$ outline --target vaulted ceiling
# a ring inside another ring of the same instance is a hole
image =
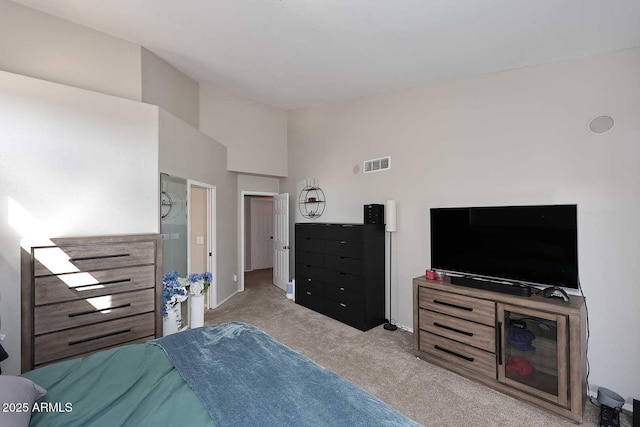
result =
[[[16,2],[143,46],[201,83],[212,83],[234,94],[286,109],[393,91],[471,75],[498,71],[640,46],[640,0],[232,0],[17,0]]]

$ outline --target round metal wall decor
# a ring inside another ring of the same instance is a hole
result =
[[[299,208],[301,215],[305,218],[311,219],[320,217],[324,211],[325,207],[325,195],[322,189],[318,187],[306,186],[301,190],[298,201]]]

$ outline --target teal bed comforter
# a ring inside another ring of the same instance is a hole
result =
[[[100,352],[84,358],[57,363],[22,374],[48,390],[47,395],[41,400],[52,403],[46,406],[55,412],[32,413],[30,427],[141,426],[215,426],[204,406],[173,366],[160,347],[147,344],[134,344]]]
[[[363,426],[416,427],[420,425],[357,386],[299,353],[276,341],[255,326],[240,322],[229,322],[174,334],[142,344],[129,345],[97,353],[88,357],[54,364],[23,374],[49,391],[44,399],[60,411],[33,413],[31,427],[68,426],[187,426],[192,427],[221,426],[278,426],[329,426],[350,427]]]

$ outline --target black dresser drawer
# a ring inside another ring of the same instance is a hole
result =
[[[308,290],[303,290],[296,282],[295,297],[295,301],[296,303],[321,313],[325,313],[325,303],[327,300],[323,296],[314,294],[313,292]]]
[[[311,252],[299,250],[295,252],[296,263],[301,264],[320,267],[324,267],[324,255],[320,253]]]
[[[306,277],[312,279],[316,281],[324,281],[325,275],[325,270],[319,267],[305,264],[296,263],[296,278],[301,277]]]
[[[364,297],[361,293],[354,292],[343,287],[324,284],[324,292],[326,297],[331,300],[340,303],[344,303],[348,305],[362,305]]]
[[[295,237],[305,237],[322,239],[324,235],[325,224],[317,223],[299,223],[295,225]]]
[[[328,240],[325,244],[325,253],[332,255],[345,257],[362,259],[364,252],[364,248],[362,243],[343,240]]]
[[[364,291],[364,278],[360,276],[355,276],[330,270],[326,270],[324,276],[324,282],[330,285],[338,287],[342,287],[348,290],[356,292],[363,293]]]
[[[363,242],[363,226],[356,224],[330,224],[325,227],[324,234],[324,238],[327,240],[341,240],[353,242]]]
[[[357,276],[363,275],[363,263],[361,259],[348,258],[329,255],[325,255],[325,268],[336,271]]]
[[[321,239],[317,238],[304,237],[296,236],[295,244],[296,246],[296,250],[300,250],[319,253],[324,253],[324,249],[325,241]]]
[[[302,277],[296,281],[296,291],[308,295],[322,296],[323,298],[325,295],[325,289],[326,285],[322,282],[316,281],[311,281],[305,280],[306,278]]]
[[[363,304],[345,303],[337,302],[327,299],[324,308],[327,314],[328,315],[333,318],[356,328],[363,329],[365,316],[364,315],[364,311]]]

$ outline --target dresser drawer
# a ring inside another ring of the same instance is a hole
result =
[[[341,240],[353,242],[363,242],[363,226],[358,224],[330,224],[325,227],[324,234],[324,238],[327,240]]]
[[[299,223],[295,225],[295,237],[306,237],[320,239],[324,238],[324,230],[326,226],[325,224],[319,223],[305,224]]]
[[[296,283],[296,297],[299,293],[309,295],[313,295],[323,297],[325,296],[325,284],[321,282],[317,281],[311,281],[301,280]]]
[[[35,281],[34,296],[36,306],[45,304],[89,298],[109,294],[155,287],[155,268],[152,264],[147,266],[125,268],[113,270],[73,273],[63,275],[36,277]]]
[[[296,279],[303,277],[307,279],[310,279],[314,281],[324,281],[325,277],[325,270],[319,267],[305,264],[296,263]]]
[[[364,278],[361,276],[355,276],[331,270],[325,270],[324,279],[325,283],[338,287],[344,288],[351,291],[362,293],[364,292]]]
[[[495,327],[495,303],[492,301],[484,300],[446,292],[420,287],[419,292],[419,307],[425,309],[445,314]]]
[[[104,244],[66,245],[55,247],[34,248],[33,252],[34,256],[34,276],[40,276],[67,273],[72,273],[80,271],[99,270],[126,267],[138,265],[151,264],[155,263],[155,242],[147,242]]]
[[[303,306],[324,314],[325,310],[325,298],[320,295],[314,294],[313,291],[308,290],[301,287],[296,283],[295,296],[295,302]]]
[[[313,238],[303,237],[296,236],[295,244],[296,246],[296,251],[300,250],[304,251],[320,253],[324,253],[325,241],[317,238]]]
[[[357,304],[363,305],[363,301],[364,297],[363,294],[351,291],[343,287],[339,287],[331,285],[325,284],[325,295],[327,298],[340,303],[340,302],[352,305]]]
[[[495,352],[495,329],[496,328],[431,311],[420,309],[419,316],[419,325],[420,329],[466,344],[476,347],[489,352]]]
[[[324,267],[324,255],[320,253],[310,252],[300,250],[295,251],[296,263],[312,266],[320,267]]]
[[[364,255],[364,251],[363,244],[358,242],[352,242],[344,240],[328,240],[325,244],[325,253],[331,255],[352,258],[362,259]]]
[[[348,258],[329,255],[325,255],[325,268],[339,272],[357,276],[363,276],[363,261],[360,259]]]
[[[495,354],[483,351],[474,347],[459,343],[424,331],[420,331],[420,350],[442,359],[495,379],[497,378],[496,367],[496,358]]]
[[[125,343],[147,337],[151,340],[155,334],[154,313],[148,313],[93,325],[80,327],[35,337],[35,365],[41,364]]]
[[[97,297],[36,307],[34,311],[34,333],[38,335],[64,329],[101,322],[146,312],[153,312],[155,308],[155,289],[150,289],[125,293],[108,295]]]
[[[359,303],[350,303],[338,302],[330,300],[326,300],[326,311],[328,316],[354,327],[361,329],[364,327],[364,309],[363,300]]]

